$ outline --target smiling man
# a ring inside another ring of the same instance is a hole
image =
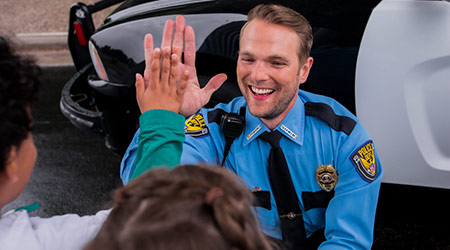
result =
[[[260,19],[256,19],[246,24],[241,32],[239,56],[237,70],[237,76],[240,88],[251,114],[260,118],[265,125],[270,129],[274,129],[283,119],[293,107],[297,98],[298,89],[300,84],[306,81],[310,69],[312,65],[313,59],[300,51],[306,51],[300,47],[304,42],[308,52],[312,43],[312,37],[310,36],[307,41],[300,41],[300,37],[296,32],[289,28]],[[302,29],[309,28],[298,25]]]
[[[299,86],[306,81],[314,60],[309,55],[312,44],[311,27],[305,18],[293,10],[277,5],[259,5],[249,12],[248,21],[241,30],[239,55],[237,69],[237,78],[243,97],[236,98],[228,104],[220,104],[212,109],[200,109],[224,80],[223,74],[212,78],[206,88],[200,89],[194,72],[190,77],[181,113],[189,117],[185,123],[186,136],[181,155],[181,163],[193,163],[204,162],[221,165],[240,176],[256,196],[255,212],[260,220],[262,231],[288,249],[370,249],[373,239],[374,220],[382,173],[381,165],[370,137],[357,118],[333,99],[299,90]],[[142,145],[148,138],[147,112],[140,117],[142,131],[137,132],[122,161],[121,176],[125,184],[149,168],[155,160],[145,157],[146,150]],[[185,67],[195,67],[195,40],[192,28],[184,25],[184,17],[178,16],[176,22],[174,38],[172,42],[173,21],[169,20],[166,24],[162,46],[171,48],[172,53],[180,55],[184,42]],[[150,82],[159,77],[151,73],[148,65],[146,78]],[[153,42],[149,37],[146,41],[146,51],[153,51]],[[167,115],[164,119],[175,119],[178,114]],[[151,60],[150,53],[146,52],[147,66]]]

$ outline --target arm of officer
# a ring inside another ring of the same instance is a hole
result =
[[[216,140],[215,135],[210,134],[210,128],[205,124],[202,130],[198,130],[196,134],[189,130],[190,126],[190,120],[195,119],[199,119],[199,117],[203,117],[203,110],[200,112],[192,116],[186,120],[185,125],[185,132],[186,136],[185,141],[183,145],[183,151],[180,162],[182,164],[198,164],[205,163],[211,165],[220,165],[218,150],[220,147],[218,144],[218,140]]]
[[[140,120],[141,127],[135,134],[123,157],[120,167],[120,175],[124,185],[139,175],[147,169],[157,166],[163,165],[169,167],[174,167],[180,163],[185,164],[203,163],[218,164],[218,155],[215,149],[213,139],[209,132],[196,136],[188,133],[185,139],[184,131],[185,123],[184,117],[169,111],[157,110],[150,110],[141,115]],[[141,147],[140,158],[148,163],[142,164],[138,167],[136,163],[137,161],[138,147]],[[162,149],[166,153],[161,157],[151,156],[152,152],[160,153]],[[203,114],[199,113],[187,119],[187,124],[192,119],[197,119]],[[145,139],[146,143],[140,143]],[[140,170],[140,166],[145,166]],[[209,129],[204,128],[206,132]]]
[[[122,181],[123,185],[127,185],[130,181],[135,167],[135,163],[137,151],[140,129],[138,129],[135,133],[135,134],[123,156],[120,165],[120,177]]]
[[[339,174],[334,197],[330,202],[326,211],[325,224],[326,225],[325,232],[326,241],[322,243],[319,249],[370,249],[373,241],[373,236],[375,216],[379,192],[382,176],[382,167],[374,146],[367,133],[359,122],[353,132],[341,146],[337,158],[336,166]]]

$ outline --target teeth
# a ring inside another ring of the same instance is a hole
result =
[[[251,86],[252,91],[256,93],[257,94],[268,94],[273,92],[275,90],[269,89],[265,89],[257,88],[253,86]]]

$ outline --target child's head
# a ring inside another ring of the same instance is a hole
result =
[[[0,208],[15,199],[23,189],[28,181],[35,163],[37,154],[31,134],[32,121],[31,110],[31,103],[36,100],[41,84],[38,78],[40,71],[34,62],[23,58],[15,53],[8,40],[0,35]]]
[[[98,250],[105,249],[125,249],[129,250],[142,249],[271,249],[268,241],[260,231],[255,217],[251,210],[253,199],[251,192],[232,174],[223,168],[192,165],[182,165],[170,171],[165,169],[157,169],[147,172],[124,187],[116,191],[114,208],[97,236],[86,249]]]

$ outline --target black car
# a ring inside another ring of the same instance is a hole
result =
[[[373,7],[377,5],[378,0],[338,1],[306,0],[265,1],[247,0],[234,1],[228,0],[147,0],[109,1],[105,0],[92,5],[77,3],[71,6],[68,39],[68,43],[77,72],[66,84],[62,92],[60,107],[64,115],[77,127],[86,130],[92,131],[104,137],[106,147],[120,154],[124,152],[138,126],[138,118],[140,114],[135,98],[134,77],[137,72],[142,73],[144,69],[144,58],[143,41],[146,33],[152,33],[156,44],[160,44],[164,23],[169,18],[174,19],[176,15],[181,14],[185,16],[187,24],[192,26],[196,33],[197,60],[196,65],[200,84],[204,85],[214,75],[222,72],[228,74],[228,80],[212,97],[207,106],[213,106],[220,102],[227,102],[240,94],[235,74],[240,30],[246,20],[248,11],[259,3],[273,3],[285,5],[302,13],[310,22],[313,28],[314,40],[312,52],[315,61],[308,81],[300,87],[312,92],[330,96],[341,102],[351,111],[355,112],[354,82],[356,61],[358,49],[367,20]],[[124,2],[112,12],[98,28],[94,27],[91,15],[96,12],[120,2]]]

